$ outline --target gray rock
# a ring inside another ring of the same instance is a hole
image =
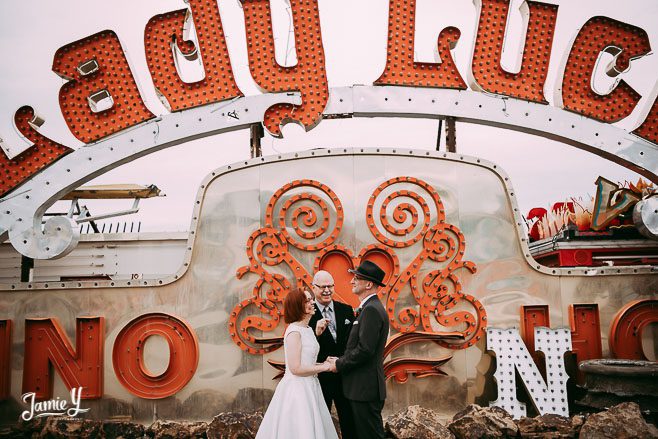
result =
[[[167,439],[200,438],[207,438],[207,431],[208,425],[204,422],[184,422],[164,421],[158,420],[151,425],[147,430],[146,433],[155,439]]]
[[[249,413],[235,412],[221,413],[214,417],[212,421],[208,426],[207,433],[209,439],[251,439],[255,437],[263,418],[262,412]]]
[[[626,402],[612,407],[606,411],[594,414],[589,416],[580,431],[580,438],[585,439],[599,439],[608,438],[612,439],[649,438],[658,438],[658,429],[652,425],[648,424],[643,418],[638,404],[631,402]]]
[[[109,439],[124,439],[139,438],[144,436],[146,432],[146,428],[141,424],[129,422],[117,422],[113,421],[111,422],[104,422],[101,428],[104,438]]]
[[[82,419],[70,418],[60,418],[52,417],[47,419],[39,435],[40,438],[86,438],[101,438],[101,423],[98,421],[94,421]]]
[[[488,407],[484,408],[474,404],[471,404],[465,409],[454,416],[452,421],[448,426],[449,430],[459,439],[496,438],[504,438],[517,437],[518,433],[518,428],[511,415],[501,408],[497,407]]]
[[[444,426],[440,423],[438,414],[431,410],[415,405],[403,410],[388,417],[385,423],[385,428],[387,436],[395,439],[454,439],[454,435]]]
[[[568,439],[577,438],[584,421],[583,416],[576,416],[569,418],[553,414],[547,414],[532,418],[521,418],[517,423],[521,438],[542,439]]]

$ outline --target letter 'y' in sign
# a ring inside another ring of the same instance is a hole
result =
[[[525,404],[518,401],[516,397],[516,382],[514,369],[518,370],[520,376],[536,409],[542,415],[550,413],[565,416],[569,415],[566,384],[569,377],[566,372],[564,362],[564,354],[572,349],[571,336],[569,329],[551,329],[543,327],[534,327],[536,349],[544,353],[546,362],[547,382],[543,378],[534,362],[519,333],[518,329],[504,329],[487,328],[487,349],[496,353],[497,361],[497,368],[494,374],[498,387],[498,399],[490,403],[491,406],[498,406],[511,413],[514,418],[519,418],[526,415]]]

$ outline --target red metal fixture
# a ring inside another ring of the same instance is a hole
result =
[[[614,358],[634,360],[648,360],[642,348],[642,332],[645,327],[651,323],[658,322],[658,299],[643,299],[631,302],[624,306],[615,316],[611,325],[609,340],[609,348]]]

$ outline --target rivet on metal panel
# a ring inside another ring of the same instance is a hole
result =
[[[291,0],[290,4],[293,21],[297,58],[297,64],[292,67],[282,67],[275,61],[271,14],[269,0],[244,0],[242,3],[246,29],[250,72],[256,83],[266,92],[282,92],[299,91],[301,95],[302,105],[279,104],[272,106],[266,111],[263,124],[273,136],[281,137],[280,125],[294,121],[299,122],[308,130],[314,127],[320,120],[328,99],[328,87],[317,0]]]
[[[618,50],[612,75],[617,75],[629,68],[631,60],[646,55],[651,49],[649,38],[643,29],[605,17],[600,16],[589,19],[577,35],[568,58],[563,78],[562,95],[564,108],[597,120],[609,123],[617,122],[631,114],[641,97],[635,90],[621,78],[613,91],[606,95],[601,95],[592,90],[591,77],[600,53],[607,48],[613,47]]]
[[[155,117],[146,107],[142,99],[118,38],[114,32],[107,30],[66,45],[55,52],[52,69],[55,73],[68,80],[61,88],[59,94],[60,107],[66,122],[73,135],[84,143],[89,143]],[[106,108],[105,103],[109,102],[105,98],[98,102],[101,106],[94,111],[88,102],[88,98],[102,90],[106,90],[113,100],[113,104]],[[93,58],[99,66],[97,70],[90,74],[82,74],[77,67]]]
[[[100,398],[103,393],[103,358],[104,336],[104,317],[86,317],[76,319],[76,350],[74,350],[58,320],[53,318],[25,320],[25,346],[24,355],[22,393],[34,392],[37,400],[48,399],[52,397],[52,381],[53,375],[51,370],[53,366],[64,383],[69,390],[78,387],[82,387],[81,398],[86,399]],[[84,337],[85,326],[92,329],[87,330],[88,336]]]
[[[529,16],[521,66],[519,72],[515,74],[506,71],[501,67],[502,43],[506,28],[510,0],[482,0],[479,22],[472,61],[473,75],[479,86],[487,92],[514,97],[538,103],[546,103],[543,90],[546,79],[557,15],[558,6],[528,0]]]
[[[33,143],[31,147],[11,160],[0,151],[0,196],[5,195],[29,178],[62,156],[72,151],[72,149],[57,143],[40,134],[30,122],[36,117],[32,107],[24,106],[17,111],[14,118],[15,124],[20,133]]]

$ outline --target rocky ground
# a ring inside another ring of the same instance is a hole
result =
[[[645,421],[637,403],[622,403],[602,412],[586,416],[578,415],[568,418],[555,415],[546,415],[515,420],[504,410],[496,407],[483,408],[477,405],[471,405],[457,414],[448,422],[441,422],[439,413],[417,406],[412,406],[387,418],[385,422],[387,437],[397,439],[442,439],[455,438],[459,439],[496,438],[577,438],[590,439],[658,438],[658,429]],[[262,418],[262,413],[227,412],[215,416],[211,422],[189,422],[157,421],[148,427],[137,423],[51,418],[22,423],[0,434],[1,438],[146,438],[161,439],[190,438],[245,439],[254,437]]]

